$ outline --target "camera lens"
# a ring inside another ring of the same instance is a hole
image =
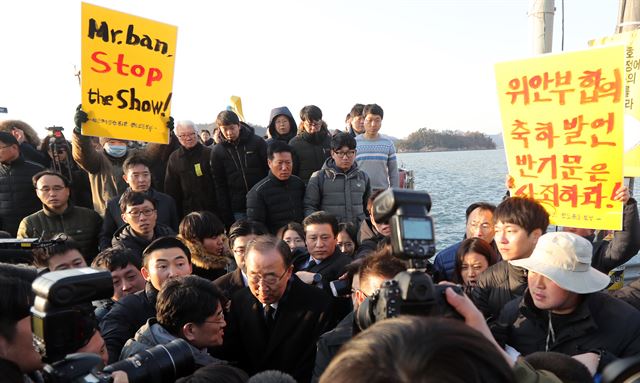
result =
[[[166,383],[173,382],[178,378],[190,374],[194,371],[195,367],[193,355],[187,342],[182,339],[176,339],[165,345],[159,345],[139,353],[128,358],[105,367],[104,371],[109,373],[120,370],[126,372],[130,383],[140,383],[144,382],[155,383]]]

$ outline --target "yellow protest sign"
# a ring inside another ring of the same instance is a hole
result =
[[[589,46],[603,46],[615,44],[624,44],[625,48],[625,89],[624,93],[625,97],[625,113],[640,121],[640,31],[634,30],[613,35],[589,41]],[[623,174],[626,177],[640,177],[640,148],[631,146],[637,139],[640,134],[635,127],[627,126],[625,129],[625,148]]]
[[[82,108],[88,115],[89,121],[83,125],[82,132],[86,135],[108,137],[162,143],[168,143],[168,130],[166,126],[171,110],[172,87],[177,35],[177,27],[88,4],[82,2]]]
[[[553,224],[573,227],[620,230],[622,226],[622,202],[612,200],[623,181],[622,170],[624,95],[624,47],[620,45],[582,51],[550,55],[496,64],[495,69],[503,126],[503,135],[509,171],[514,178],[516,187],[511,195],[532,197],[546,207]]]

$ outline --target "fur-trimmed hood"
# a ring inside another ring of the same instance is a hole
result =
[[[202,243],[194,241],[187,240],[180,236],[178,236],[189,249],[191,253],[191,263],[195,266],[205,269],[225,269],[230,263],[230,259],[226,254],[226,245],[221,255],[215,255],[206,251]]]
[[[41,141],[37,133],[31,126],[24,122],[20,120],[5,120],[0,122],[0,131],[11,133],[12,129],[16,128],[21,130],[24,132],[25,140],[35,148],[39,148]]]

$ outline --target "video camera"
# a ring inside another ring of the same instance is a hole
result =
[[[193,372],[194,366],[193,356],[188,345],[184,340],[174,341],[165,345],[160,345],[108,366],[102,372],[97,369],[103,365],[100,357],[94,354],[73,353],[86,344],[93,335],[97,327],[92,301],[109,298],[113,295],[113,282],[109,271],[99,271],[88,267],[44,273],[31,284],[36,297],[31,309],[34,343],[41,352],[44,361],[52,364],[45,367],[46,380],[50,382],[110,382],[110,373],[117,370],[126,371],[130,383],[145,382],[173,382],[176,378]]]
[[[66,241],[67,237],[66,235],[60,235],[47,240],[39,238],[25,238],[21,239],[13,238],[4,238],[0,239],[0,262],[16,264],[21,263],[32,264],[34,260],[32,250],[37,249],[44,249]]]
[[[51,149],[52,153],[60,153],[68,149],[68,144],[62,132],[65,128],[58,126],[52,126],[46,128],[46,129],[52,137],[49,142],[49,149]]]
[[[58,126],[52,126],[46,128],[50,133],[51,138],[49,141],[49,148],[52,159],[52,165],[51,163],[52,170],[64,175],[72,183],[72,173],[70,159],[71,154],[69,145],[62,132],[65,128]],[[62,160],[61,155],[66,152],[66,157]]]
[[[439,316],[457,318],[462,318],[447,302],[444,296],[446,288],[453,288],[456,293],[462,295],[462,289],[458,286],[447,286],[435,285],[426,270],[429,265],[429,260],[435,253],[435,237],[433,221],[428,214],[431,207],[431,200],[428,193],[401,189],[388,189],[376,198],[373,205],[373,214],[376,222],[389,223],[391,227],[391,239],[393,255],[409,263],[409,269],[398,274],[391,280],[383,282],[380,289],[361,303],[356,313],[356,323],[360,329],[365,329],[377,321],[405,314],[410,315]]]

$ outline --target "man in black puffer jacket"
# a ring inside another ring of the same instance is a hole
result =
[[[249,219],[264,223],[271,233],[275,234],[280,228],[292,221],[301,223],[304,217],[303,210],[303,202],[305,191],[305,183],[298,177],[291,174],[292,168],[292,151],[290,146],[281,141],[275,141],[268,146],[268,165],[270,169],[268,176],[253,186],[247,195],[247,215]]]
[[[293,173],[301,178],[306,184],[314,172],[321,169],[327,158],[329,158],[331,150],[331,137],[328,131],[327,125],[322,119],[322,111],[316,105],[308,105],[301,110],[300,115],[302,122],[299,130],[299,134],[289,142],[294,152],[294,166]]]
[[[41,205],[33,187],[32,180],[33,175],[45,169],[42,165],[25,160],[21,155],[17,139],[9,133],[5,132],[0,132],[0,230],[6,231],[15,236],[21,220],[25,217],[41,209]]]
[[[141,257],[144,249],[153,241],[158,238],[165,236],[169,236],[177,234],[171,228],[165,225],[157,223],[157,210],[158,206],[157,201],[146,194],[128,191],[123,194],[120,203],[123,218],[126,224],[118,229],[115,233],[112,240],[112,246],[124,248],[131,250],[135,255]]]
[[[222,141],[214,146],[211,156],[211,166],[215,184],[218,207],[218,211],[227,228],[235,221],[246,216],[246,195],[255,184],[266,176],[268,171],[267,160],[267,145],[265,141],[254,133],[254,129],[240,121],[237,115],[231,111],[222,111],[217,115],[216,123],[220,130]]]

